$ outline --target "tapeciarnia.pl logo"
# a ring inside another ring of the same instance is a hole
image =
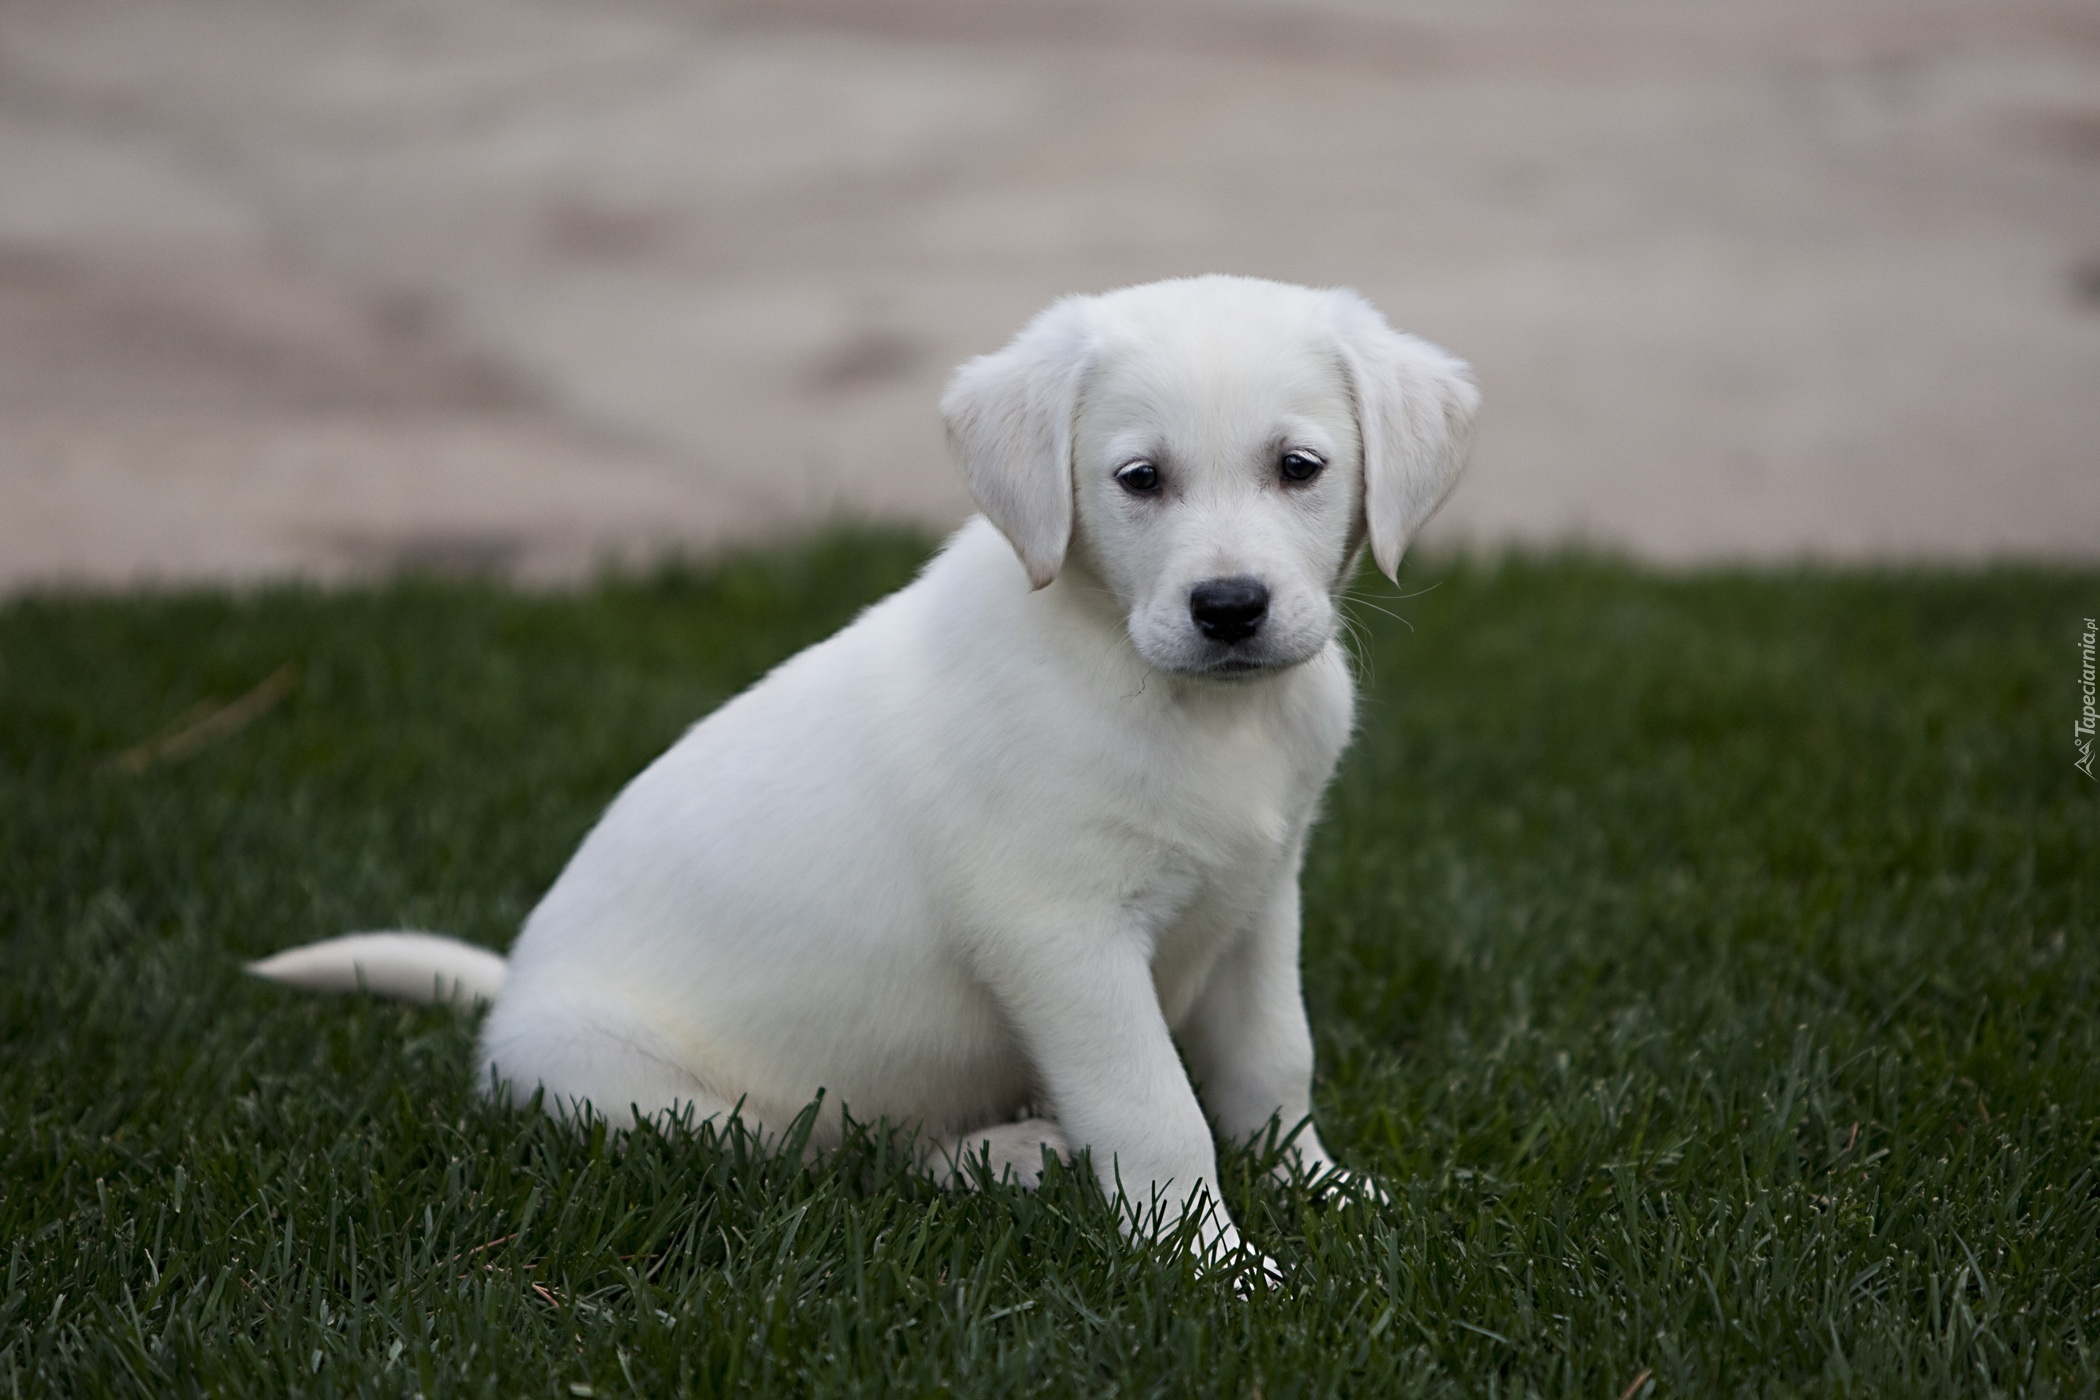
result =
[[[2100,711],[2096,711],[2096,637],[2100,637],[2100,625],[2091,617],[2083,619],[2084,631],[2081,638],[2081,677],[2082,707],[2080,716],[2074,726],[2074,743],[2079,755],[2074,765],[2090,779],[2095,779],[2095,733],[2100,724]]]

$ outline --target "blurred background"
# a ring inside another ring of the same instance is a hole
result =
[[[1210,269],[1361,288],[1395,320],[1473,361],[1487,396],[1474,471],[1433,530],[1446,541],[1588,541],[1652,558],[2100,556],[2100,6],[2025,0],[750,0],[0,0],[0,584],[354,575],[410,565],[572,578],[602,562],[771,536],[835,516],[953,523],[969,509],[943,450],[934,402],[953,363],[996,346],[1055,295]]]

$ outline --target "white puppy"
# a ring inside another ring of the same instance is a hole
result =
[[[1308,1117],[1314,1054],[1300,990],[1298,875],[1309,825],[1352,727],[1352,678],[1337,636],[1337,603],[1366,542],[1388,576],[1463,467],[1478,397],[1463,364],[1387,323],[1355,293],[1207,276],[1058,301],[1006,346],[959,369],[941,407],[982,518],[965,525],[915,581],[701,721],[619,795],[527,922],[508,959],[427,934],[356,935],[277,955],[253,970],[292,984],[493,1000],[480,1041],[484,1075],[558,1106],[585,1101],[615,1122],[676,1108],[778,1128],[825,1090],[816,1143],[837,1139],[841,1104],[863,1121],[886,1116],[1033,1182],[1044,1150],[1086,1149],[1110,1196],[1174,1212],[1215,1187],[1215,1129],[1233,1140]],[[1307,1171],[1333,1165],[1309,1124],[1294,1146]],[[1232,1223],[1210,1203],[1209,1243],[1236,1246]]]

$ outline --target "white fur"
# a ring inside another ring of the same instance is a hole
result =
[[[816,1141],[836,1140],[842,1104],[858,1118],[914,1123],[947,1144],[946,1169],[965,1151],[1033,1180],[1045,1151],[1088,1148],[1105,1185],[1139,1208],[1214,1192],[1213,1128],[1233,1139],[1308,1118],[1314,1053],[1300,993],[1298,875],[1308,828],[1352,726],[1352,678],[1336,637],[1337,599],[1367,539],[1387,573],[1460,470],[1477,396],[1459,362],[1389,327],[1356,295],[1211,276],[1057,302],[1005,349],[962,366],[942,403],[954,447],[986,517],[964,527],[914,582],[704,719],[622,791],[523,928],[481,1035],[484,1069],[518,1095],[543,1087],[551,1104],[588,1103],[616,1120],[680,1107],[778,1128],[825,1090]],[[386,971],[339,939],[255,967],[298,984],[427,991],[436,980],[488,986],[417,946],[389,945]],[[1271,591],[1262,630],[1235,646],[1206,638],[1190,618],[1191,587],[1221,577],[1256,577]],[[1303,486],[1279,478],[1281,452],[1317,451],[1329,466]],[[1135,457],[1158,464],[1160,490],[1133,496],[1114,474]],[[1307,1170],[1332,1166],[1309,1125],[1295,1144]],[[1220,1208],[1206,1230],[1214,1245],[1238,1240]]]
[[[407,1000],[471,1006],[494,1001],[506,982],[506,960],[490,950],[449,938],[414,932],[366,932],[286,950],[248,965],[251,974],[313,990],[338,992],[365,991]]]

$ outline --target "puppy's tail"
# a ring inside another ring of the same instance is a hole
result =
[[[410,1001],[468,1006],[494,1001],[505,981],[506,960],[495,952],[449,937],[417,932],[368,932],[349,934],[283,951],[247,965],[250,974],[306,990],[347,992],[361,990]]]

